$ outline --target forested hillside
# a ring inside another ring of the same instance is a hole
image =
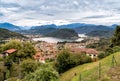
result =
[[[0,39],[15,38],[25,38],[25,36],[21,35],[21,34],[10,31],[6,29],[0,28]]]

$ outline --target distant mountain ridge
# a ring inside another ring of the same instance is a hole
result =
[[[106,33],[104,32],[107,31],[106,34],[108,33],[110,36],[111,34],[110,35],[109,32],[114,31],[115,27],[116,29],[117,24],[114,24],[110,26],[100,25],[91,24],[79,23],[74,23],[63,25],[58,26],[54,24],[45,25],[37,26],[33,26],[30,28],[29,26],[30,29],[25,28],[13,25],[14,24],[6,23],[0,23],[0,28],[5,28],[9,30],[18,32],[22,34],[41,34],[45,36],[60,29],[64,29],[65,28],[75,30],[75,32],[77,32],[79,34],[87,34],[88,36],[88,34],[92,36],[95,36],[96,33],[100,35],[99,33],[104,33],[102,32]],[[97,30],[98,32],[98,33],[96,32]]]
[[[96,26],[94,24],[90,24],[80,23],[70,23],[72,24],[60,25],[58,26],[54,24],[45,25],[37,26],[32,26],[31,29],[38,29],[42,27],[47,28],[51,28],[49,27],[61,29],[63,28],[67,28],[71,29],[84,26]]]
[[[100,25],[91,24],[81,23],[73,23],[64,25],[60,25],[58,26],[54,24],[45,25],[37,26],[32,26],[27,28],[26,26],[24,27],[14,25],[10,23],[4,22],[6,23],[0,23],[0,28],[3,28],[14,31],[21,30],[27,30],[31,29],[29,30],[36,29],[40,29],[44,27],[45,28],[56,28],[60,29],[63,28],[74,29],[82,27],[98,27],[102,26],[110,28],[114,28],[118,25],[116,24],[114,24],[110,26]],[[25,27],[26,27],[26,28],[25,29]]]
[[[33,26],[29,29],[33,30],[31,29],[35,29],[48,28],[59,28],[54,24],[51,24],[47,25],[37,26]]]
[[[82,34],[89,33],[93,31],[99,30],[103,31],[101,30],[105,31],[109,31],[114,30],[117,25],[115,24],[110,26],[98,25],[91,24],[77,23],[72,23],[74,24],[70,24],[57,26],[53,24],[40,26],[35,26],[30,29],[33,30],[31,29],[38,30],[36,29],[41,30],[44,28],[46,29],[50,28],[54,28],[59,29],[66,28],[75,30],[77,33]]]
[[[77,33],[81,34],[85,33],[83,34],[89,33],[93,31],[99,31],[97,30],[106,31],[110,31],[115,29],[116,28],[112,28],[108,26],[100,25],[95,25],[91,26],[87,25],[89,26],[83,26],[75,28],[73,28]]]
[[[18,26],[14,25],[10,23],[0,23],[0,28],[9,29],[7,30],[15,31],[20,30],[22,29]]]

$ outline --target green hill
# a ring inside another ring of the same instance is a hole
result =
[[[78,34],[74,31],[76,30],[64,28],[62,29],[57,29],[57,30],[47,34],[46,36],[54,37],[58,38],[67,39],[74,39],[78,38]]]
[[[60,80],[61,81],[80,81],[80,74],[81,76],[81,81],[100,81],[99,78],[99,71],[98,66],[99,68],[99,63],[101,63],[101,70],[100,68],[101,72],[100,74],[102,79],[103,78],[104,78],[108,72],[112,67],[112,62],[113,54],[111,54],[111,55],[99,61],[91,63],[84,64],[71,69],[61,75]],[[116,52],[118,53],[114,53],[114,55],[118,65],[120,65],[119,56],[120,58],[120,52]],[[106,81],[108,80],[103,80]]]
[[[6,29],[0,28],[0,40],[10,38],[25,38],[25,36],[21,35],[21,34],[10,31]]]
[[[114,32],[114,30],[105,30],[107,31],[101,30],[97,30],[95,31],[91,31],[91,32],[86,34],[87,36],[98,37],[105,38],[109,38],[113,36]]]

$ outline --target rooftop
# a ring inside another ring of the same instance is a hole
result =
[[[5,52],[10,54],[17,51],[16,49],[8,49],[10,50],[6,50]]]
[[[84,52],[90,54],[98,54],[98,51],[94,49],[88,48],[71,48],[70,50],[75,53],[79,53]]]

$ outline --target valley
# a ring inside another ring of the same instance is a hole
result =
[[[18,52],[14,53],[17,55],[15,56],[11,56],[14,57],[14,58],[12,63],[16,63],[15,58],[18,62],[20,58],[22,63],[26,57],[28,57],[33,60],[33,61],[30,62],[42,63],[43,65],[46,64],[50,64],[49,68],[53,66],[57,68],[51,68],[53,69],[61,75],[60,77],[60,81],[67,81],[71,80],[74,81],[78,80],[79,76],[78,75],[82,70],[78,72],[76,70],[69,73],[66,72],[72,69],[72,68],[82,66],[83,63],[83,66],[90,62],[91,65],[85,66],[85,68],[87,67],[91,67],[90,70],[94,68],[92,68],[92,63],[94,66],[94,62],[99,62],[99,59],[103,58],[107,56],[111,53],[111,48],[109,48],[110,42],[107,42],[113,35],[115,28],[112,27],[112,28],[104,26],[97,26],[93,25],[92,27],[87,25],[87,26],[82,25],[82,27],[77,27],[81,25],[77,24],[77,26],[72,24],[72,27],[70,23],[68,26],[65,25],[60,28],[54,25],[48,25],[33,27],[31,29],[23,30],[22,29],[18,30],[12,30],[7,28],[5,29],[1,28],[1,37],[4,37],[1,39],[1,43],[3,44],[0,44],[2,49],[1,50],[0,48],[1,54],[4,48],[4,52],[6,47],[7,49],[5,50],[11,50],[14,48],[18,49]],[[73,76],[68,80],[67,76],[69,76],[69,74],[73,75],[73,74],[77,75],[75,77]],[[63,57],[61,58],[61,54],[65,54],[64,53],[69,55],[67,57],[63,55]],[[69,61],[62,62],[60,62],[65,60],[66,59]],[[104,55],[104,53],[102,54],[103,50],[105,53],[107,55]],[[63,66],[61,65],[64,64],[64,63],[68,65]],[[28,53],[32,54],[32,57],[31,55],[30,57]],[[55,63],[57,62],[63,63],[62,64]],[[26,47],[25,48],[24,50],[22,46]],[[57,59],[60,58],[63,59],[61,60]],[[2,60],[2,53],[0,59],[1,58]],[[20,67],[22,68],[23,67],[19,65],[19,67]],[[27,47],[30,46],[33,45],[32,47]],[[109,52],[106,50],[110,50]],[[41,65],[37,66],[40,67]],[[100,56],[101,54],[103,55],[101,56]],[[28,54],[28,56],[27,55],[25,54]],[[96,63],[95,66],[96,68]],[[30,67],[31,68],[34,66]],[[60,70],[58,69],[61,68]],[[92,28],[93,26],[93,30]],[[65,77],[64,75],[65,73]]]
[[[120,22],[120,0],[0,0],[0,81],[120,81]]]

